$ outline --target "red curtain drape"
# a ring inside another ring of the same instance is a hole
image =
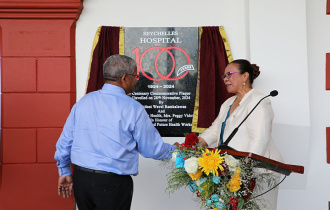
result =
[[[105,61],[110,55],[119,54],[119,39],[120,27],[104,26],[102,26],[100,31],[99,40],[93,52],[90,73],[89,78],[87,86],[86,94],[93,91],[101,89],[104,83],[103,74],[103,64]]]
[[[226,51],[218,26],[212,27],[202,27],[203,31],[201,36],[200,51],[200,87],[199,98],[198,121],[197,126],[201,128],[208,128],[216,118],[219,112],[221,104],[228,98],[233,95],[228,93],[221,77],[224,72],[228,62]]]

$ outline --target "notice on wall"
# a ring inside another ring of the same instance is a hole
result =
[[[140,78],[136,86],[135,92],[130,96],[134,99],[140,102],[145,108],[154,125],[163,137],[176,136],[183,136],[184,133],[190,133],[191,131],[193,113],[195,101],[195,95],[197,80],[198,56],[198,27],[163,27],[137,28],[125,27],[125,55],[132,57],[137,63],[137,71]]]

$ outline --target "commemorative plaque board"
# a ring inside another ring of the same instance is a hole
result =
[[[141,28],[125,27],[125,55],[129,56],[136,60],[138,66],[137,70],[140,78],[136,86],[135,92],[130,96],[134,99],[140,102],[145,108],[154,125],[163,137],[170,136],[183,136],[184,133],[191,133],[192,119],[195,101],[195,95],[197,79],[198,57],[198,27],[146,27]]]

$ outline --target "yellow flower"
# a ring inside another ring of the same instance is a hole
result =
[[[234,174],[240,174],[241,172],[241,168],[239,167],[238,166],[234,172]]]
[[[219,168],[222,172],[224,169],[220,164],[224,162],[224,158],[226,158],[221,156],[220,157],[219,152],[217,148],[214,152],[207,149],[202,153],[202,157],[198,158],[198,161],[200,164],[199,168],[202,169],[202,173],[203,171],[206,175],[210,175],[208,174],[211,173],[214,175],[218,176],[218,170]]]
[[[236,192],[237,191],[241,188],[240,183],[238,180],[232,179],[226,184],[228,185],[226,185],[228,189],[232,192]]]
[[[231,180],[226,184],[228,185],[226,185],[228,189],[232,192],[236,192],[237,191],[241,188],[240,185],[241,185],[240,182],[241,179],[240,174],[241,170],[240,167],[236,167],[238,168],[236,169],[231,177]]]
[[[231,179],[238,181],[240,181],[241,178],[239,174],[236,174],[232,176]]]
[[[201,170],[196,170],[198,171],[194,174],[190,173],[187,174],[193,179],[191,180],[198,180],[202,175],[202,171]]]
[[[237,168],[234,172],[231,178],[232,179],[237,180],[235,181],[240,181],[241,178],[240,175],[241,170],[240,167],[237,167]]]
[[[215,207],[211,209],[208,210],[226,210],[224,209],[219,209]]]

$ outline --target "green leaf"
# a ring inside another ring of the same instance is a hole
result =
[[[244,199],[240,198],[239,197],[238,210],[242,210],[244,203]]]

